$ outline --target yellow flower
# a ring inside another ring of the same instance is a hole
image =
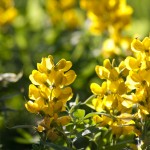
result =
[[[86,10],[87,12],[88,17],[91,21],[91,29],[92,33],[96,34],[100,34],[100,33],[105,31],[105,30],[111,33],[112,34],[115,32],[121,32],[119,31],[126,27],[125,26],[129,24],[131,15],[132,13],[132,8],[126,4],[126,0],[107,0],[109,1],[101,0],[102,1],[94,0],[80,0],[80,4],[81,8]]]
[[[136,96],[133,94],[131,95],[123,95],[123,99],[121,103],[124,107],[128,108],[128,109],[133,107],[135,103],[136,105],[138,101],[137,100]]]
[[[146,121],[149,116],[150,112],[150,83],[150,75],[149,77],[150,71],[150,38],[146,37],[142,42],[137,39],[133,40],[132,45],[132,49],[134,52],[134,57],[129,56],[116,67],[114,67],[114,63],[110,63],[109,59],[105,59],[102,66],[96,66],[96,72],[100,79],[105,79],[101,86],[95,83],[91,83],[91,90],[95,97],[92,101],[91,108],[94,109],[101,114],[93,117],[94,122],[99,124],[100,126],[104,126],[111,130],[113,135],[114,133],[117,137],[128,134],[132,133],[139,136],[143,127],[142,125],[138,124],[138,128],[135,123],[140,121],[138,120]]]
[[[39,114],[43,117],[43,121],[38,125],[37,130],[39,132],[43,132],[45,133],[47,138],[51,140],[55,140],[59,137],[57,129],[58,126],[63,126],[69,123],[71,119],[70,116],[63,116],[59,117],[58,114],[63,111],[66,111],[66,105],[67,101],[71,99],[73,95],[71,87],[68,86],[75,81],[76,75],[74,71],[69,69],[72,67],[72,63],[69,61],[64,60],[66,59],[62,59],[56,64],[55,64],[52,56],[51,55],[46,58],[42,58],[42,62],[37,64],[37,69],[39,70],[33,70],[32,73],[29,77],[32,83],[29,87],[29,96],[30,100],[25,104],[26,109],[30,112]]]
[[[121,95],[125,93],[127,89],[124,81],[122,78],[117,79],[119,80],[113,81],[108,80],[107,83],[107,89],[111,91],[113,93],[117,93]]]
[[[32,75],[31,73],[30,77],[29,77],[33,84],[37,85],[41,85],[42,84],[48,86],[52,87],[51,88],[59,86],[61,87],[69,85],[75,80],[76,76],[75,72],[72,70],[68,70],[71,68],[72,64],[70,61],[66,61],[65,59],[61,59],[55,66],[54,63],[53,58],[54,57],[50,56],[47,58],[42,58],[42,62],[37,64],[38,72],[37,70],[33,70]]]
[[[60,4],[62,9],[67,9],[74,6],[76,3],[76,1],[74,0],[67,0],[64,4],[64,0],[60,0]]]
[[[57,1],[55,0],[47,0],[47,5],[46,5],[48,13],[49,13],[52,25],[57,26],[58,24],[60,28],[62,24],[62,26],[63,28],[68,29],[75,29],[81,26],[83,21],[83,16],[81,12],[78,8],[78,5],[76,1],[74,0],[69,0],[64,3],[64,1],[62,0]]]
[[[40,71],[34,70],[33,69],[31,76],[30,74],[29,78],[34,85],[40,85],[47,84],[47,82],[48,78],[46,74],[42,73],[38,72]]]
[[[95,68],[96,72],[99,77],[99,78],[104,79],[108,79],[110,76],[110,71],[106,68],[102,66],[98,66],[98,64]]]
[[[114,66],[110,63],[109,59],[105,59],[103,63],[104,67],[102,66],[98,66],[98,64],[95,68],[96,72],[99,77],[99,78],[104,79],[114,80],[114,81],[118,79],[119,76],[117,75],[119,75],[118,70],[117,68],[113,67]]]
[[[70,29],[74,29],[79,27],[83,24],[82,23],[83,18],[81,14],[78,10],[74,9],[70,9],[68,10],[63,13],[62,20],[63,18],[65,25],[66,23],[66,27]]]
[[[143,41],[141,42],[140,40],[136,39],[135,38],[131,44],[131,47],[133,51],[138,52],[147,52],[149,55],[150,47],[150,38],[149,37],[145,37]]]
[[[135,70],[136,71],[140,69],[141,65],[141,59],[139,59],[141,58],[137,59],[133,57],[129,56],[125,59],[126,68],[129,70]]]
[[[135,72],[131,70],[129,73],[129,75],[127,77],[126,84],[128,88],[134,90],[132,89],[136,89],[142,86],[143,86],[147,85],[145,84],[150,85],[150,75],[149,77],[150,70],[141,70],[137,72]]]
[[[102,84],[102,86],[101,86],[96,83],[92,83],[90,86],[91,90],[93,94],[98,95],[101,97],[103,97],[106,92],[107,88],[107,84],[108,83],[104,82]]]
[[[0,22],[0,26],[5,24],[8,23],[12,22],[17,15],[17,11],[13,4],[13,0],[1,0],[0,3],[0,19],[1,17]]]
[[[111,125],[112,133],[116,135],[118,137],[122,136],[120,135],[134,134],[135,132],[135,128],[133,124],[135,122],[131,121],[127,122],[121,121],[117,122],[115,122]]]
[[[104,110],[103,99],[99,97],[98,98],[94,98],[92,101],[92,105],[95,106],[93,108],[98,112],[102,112]]]
[[[43,100],[40,99],[33,102],[31,101],[28,101],[25,105],[26,108],[29,112],[34,113],[40,113],[46,106],[43,101]]]
[[[94,115],[93,117],[93,121],[96,123],[100,123],[104,120],[98,115]]]

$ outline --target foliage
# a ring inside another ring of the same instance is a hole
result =
[[[66,150],[81,149],[89,150],[116,149],[130,149],[137,150],[144,149],[149,149],[150,128],[149,117],[149,61],[150,39],[148,36],[150,23],[149,12],[150,0],[107,0],[68,0],[64,2],[64,0],[0,0],[0,7],[0,93],[0,149],[10,149],[57,150],[62,149]]]

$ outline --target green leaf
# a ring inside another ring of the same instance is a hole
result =
[[[95,99],[95,95],[91,95],[87,100],[86,99],[84,103],[81,104],[84,104],[93,109],[95,109],[93,105],[92,106],[92,101],[94,97]]]
[[[31,128],[36,129],[36,127],[32,125],[16,125],[18,126],[11,127],[8,129],[12,129],[25,128]]]
[[[44,145],[49,148],[47,149],[50,150],[54,150],[52,149],[57,150],[71,150],[71,149],[66,147],[57,145],[53,143],[49,143],[47,142],[45,143],[41,143]]]
[[[73,114],[74,117],[76,118],[83,119],[85,115],[85,110],[81,109],[77,109]]]
[[[124,142],[119,142],[115,145],[111,146],[106,146],[106,149],[113,150],[122,150],[127,148],[127,143],[133,142],[131,141],[122,141]]]
[[[87,119],[94,116],[95,115],[104,115],[109,117],[113,117],[111,116],[110,115],[103,112],[93,112],[88,114],[83,118],[86,119]]]

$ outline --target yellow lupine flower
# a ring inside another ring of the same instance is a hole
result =
[[[69,85],[74,82],[74,81],[76,77],[76,75],[74,71],[72,70],[70,70],[64,74],[63,84],[66,86]]]
[[[70,9],[66,11],[63,13],[62,20],[63,18],[65,25],[66,23],[67,28],[72,29],[79,28],[77,27],[81,26],[82,22],[82,16],[79,12],[78,10],[74,9]]]
[[[122,78],[117,79],[119,80],[113,81],[108,80],[107,82],[107,86],[108,90],[109,90],[113,93],[116,93],[120,94],[120,95],[125,93],[127,89],[124,81]]]
[[[134,51],[134,57],[129,56],[116,67],[115,68],[113,62],[112,65],[108,59],[103,62],[103,66],[96,66],[96,72],[100,79],[105,79],[104,83],[107,85],[105,90],[99,85],[95,83],[91,83],[91,90],[94,95],[97,98],[93,98],[92,103],[93,107],[97,112],[101,112],[101,115],[94,116],[93,118],[94,122],[98,124],[103,127],[104,126],[111,130],[113,135],[114,133],[118,138],[122,135],[130,134],[132,133],[138,136],[140,136],[143,127],[139,123],[137,128],[136,122],[139,122],[139,120],[145,121],[149,118],[150,108],[150,75],[149,77],[150,71],[150,38],[146,37],[142,42],[137,39],[133,40],[132,45],[132,51]]]
[[[100,123],[104,120],[98,115],[94,115],[93,117],[93,121],[96,123]]]
[[[94,115],[93,117],[93,121],[96,123],[100,123],[100,126],[111,125],[113,123],[113,119],[110,117],[104,115],[98,116],[100,115]]]
[[[118,68],[118,72],[119,72],[121,77],[125,77],[128,76],[129,72],[129,71],[126,67],[125,61],[123,61],[119,64]]]
[[[98,97],[99,98],[94,98],[92,101],[92,105],[93,105],[95,110],[98,112],[100,112],[104,110],[104,107],[102,98]]]
[[[43,100],[40,99],[33,102],[31,101],[28,101],[25,105],[26,108],[29,112],[34,113],[40,113],[40,111],[42,111],[44,107],[46,107],[43,101]]]
[[[52,68],[53,66],[54,68],[54,61],[52,56],[50,55],[49,54],[48,58],[42,58],[42,59],[41,63],[37,63],[37,69],[42,73],[48,73]]]
[[[39,88],[37,88],[34,84],[30,84],[29,87],[29,98],[33,100],[35,100],[41,97],[41,94]]]
[[[137,39],[134,39],[132,43],[131,42],[131,47],[133,51],[137,52],[138,51],[142,51],[140,52],[144,51],[144,47],[141,41]]]
[[[126,68],[129,70],[135,70],[135,71],[139,69],[141,66],[141,60],[139,59],[133,58],[135,57],[128,56],[125,60]]]
[[[150,51],[150,37],[145,37],[143,41],[142,42],[145,49],[146,50]]]
[[[103,100],[103,105],[107,108],[108,108],[109,111],[112,107],[112,105],[115,101],[115,96],[111,94],[112,95],[105,96]]]
[[[17,15],[17,11],[13,4],[13,0],[1,0],[0,3],[0,26],[5,24],[8,23],[12,22]]]
[[[99,77],[99,78],[104,79],[108,79],[110,75],[110,71],[104,67],[102,66],[98,66],[98,64],[95,68],[96,72]]]
[[[46,84],[47,83],[47,79],[48,79],[47,75],[43,73],[38,72],[40,71],[34,70],[33,69],[31,76],[30,74],[29,78],[34,85],[39,85]]]
[[[61,27],[61,24],[64,29],[64,26],[66,30],[66,28],[69,29],[75,29],[81,26],[83,21],[83,16],[79,9],[78,8],[78,4],[76,0],[69,0],[64,3],[64,1],[62,0],[57,1],[55,0],[48,0],[46,1],[47,5],[46,3],[47,10],[49,14],[52,25],[57,26],[59,23],[59,27]]]
[[[135,103],[136,105],[137,101],[136,97],[132,94],[133,95],[123,95],[123,101],[121,103],[124,107],[128,108],[132,108],[134,105]]]
[[[120,135],[125,135],[135,133],[135,128],[133,124],[132,125],[132,121],[131,124],[126,124],[123,122],[120,123],[122,124],[119,124],[116,122],[111,125],[112,131],[112,133],[116,135],[118,137],[120,137]]]
[[[131,114],[126,113],[122,113],[122,114],[116,117],[116,121],[112,123],[110,127],[112,128],[112,133],[116,135],[117,135],[118,138],[120,135],[125,135],[130,134],[134,132],[135,132],[135,122],[133,120],[133,115]]]
[[[74,0],[67,0],[64,4],[64,0],[60,0],[60,2],[61,8],[66,9],[67,9],[74,6],[76,3],[76,1]]]
[[[102,84],[102,87],[96,83],[92,83],[90,86],[92,93],[96,95],[105,95],[103,94],[107,91],[103,88],[105,87],[103,85],[105,84]],[[105,83],[104,81],[103,83]]]
[[[56,64],[55,69],[61,70],[62,69],[64,71],[68,71],[72,66],[72,62],[71,61],[67,61],[64,59],[62,59]]]
[[[137,52],[141,51],[142,52],[148,52],[149,54],[150,48],[150,37],[145,37],[143,41],[141,42],[140,40],[136,39],[135,38],[131,44],[131,47],[133,51]]]
[[[84,0],[80,0],[80,6],[87,11],[88,17],[92,22],[91,25],[91,30],[94,34],[98,34],[106,30],[110,32],[114,31],[121,32],[118,30],[120,30],[126,26],[130,21],[130,17],[132,13],[132,8],[126,4],[126,0],[107,0],[109,1],[101,0],[102,1],[94,0],[87,0],[89,1]]]
[[[145,86],[147,83],[149,86],[150,82],[150,78],[149,73],[150,75],[150,70],[141,70],[137,72],[131,71],[130,71],[126,81],[126,85],[131,89],[136,89],[141,86]]]
[[[141,102],[145,103],[146,98],[147,100],[148,94],[148,89],[147,85],[139,87],[136,89],[135,95],[137,100],[137,102]],[[147,103],[147,102],[146,101],[146,103]]]
[[[57,98],[57,99],[62,101],[66,103],[66,102],[72,98],[73,94],[72,93],[72,89],[69,87],[65,87],[67,88],[63,88],[60,92],[60,93]]]
[[[113,122],[113,118],[109,117],[105,115],[103,115],[101,116],[103,120],[102,125],[102,126],[105,125],[111,125]]]
[[[75,80],[76,76],[75,72],[72,70],[68,70],[71,68],[72,64],[70,61],[67,61],[63,59],[61,60],[55,65],[54,64],[52,56],[47,57],[49,58],[43,58],[41,63],[39,63],[38,62],[37,67],[39,71],[35,70],[34,69],[31,76],[29,77],[33,84],[37,85],[44,84],[51,84],[48,86],[65,86],[70,84]]]
[[[114,80],[114,81],[118,79],[118,74],[119,76],[118,69],[112,66],[108,59],[105,59],[103,63],[104,67],[102,66],[98,66],[98,64],[95,68],[96,72],[99,77],[99,78],[104,79]]]
[[[72,65],[73,64],[69,61],[64,60],[66,59],[62,59],[56,64],[55,64],[52,56],[51,55],[45,58],[42,58],[41,63],[37,63],[37,70],[33,70],[31,75],[29,77],[32,83],[29,87],[29,96],[30,100],[25,104],[26,109],[30,112],[33,113],[41,114],[43,118],[43,121],[38,125],[37,130],[39,132],[44,132],[48,139],[52,140],[56,140],[59,136],[56,130],[57,126],[63,126],[69,123],[70,121],[70,116],[63,116],[59,117],[58,114],[63,111],[66,111],[66,105],[67,101],[71,99],[73,95],[71,87],[68,86],[75,81],[76,75],[74,71],[70,69]]]

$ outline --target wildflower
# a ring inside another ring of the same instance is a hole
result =
[[[120,54],[124,55],[129,53],[130,51],[130,46],[131,38],[127,36],[122,34],[122,31],[124,31],[130,23],[131,17],[133,10],[128,4],[127,6],[126,0],[106,0],[108,1],[103,0],[97,1],[99,0],[80,0],[80,7],[85,10],[86,10],[87,18],[90,22],[89,29],[92,34],[97,35],[102,35],[100,34],[107,36],[107,38],[103,43],[101,53],[104,58],[112,57],[117,55]]]
[[[68,29],[75,29],[81,26],[83,21],[83,16],[79,9],[77,9],[77,2],[74,0],[67,0],[69,1],[65,2],[65,4],[63,0],[58,1],[54,0],[47,0],[47,10],[49,14],[51,21],[51,22],[53,26],[57,26],[57,24],[62,25],[62,27],[64,27]]]
[[[91,26],[90,28],[91,32],[96,33],[94,34],[99,34],[104,31],[108,31],[112,33],[113,32],[118,32],[123,29],[126,25],[128,25],[130,21],[130,17],[132,13],[132,8],[126,4],[126,0],[109,0],[107,1],[103,0],[99,1],[95,0],[94,1],[92,0],[84,1],[86,0],[81,0],[80,3],[81,8],[82,8],[88,11],[87,12],[88,17],[91,21]]]
[[[29,96],[30,100],[25,104],[26,109],[30,112],[33,113],[40,114],[42,115],[44,120],[38,125],[37,130],[37,131],[41,132],[45,131],[46,132],[46,136],[52,140],[53,140],[57,139],[58,135],[56,131],[57,126],[63,126],[70,122],[70,117],[68,116],[63,116],[59,117],[59,113],[66,110],[66,105],[67,101],[71,99],[73,95],[72,90],[69,86],[75,80],[76,76],[75,72],[72,70],[70,70],[72,63],[69,61],[64,60],[66,59],[62,59],[56,64],[55,64],[52,56],[51,55],[46,58],[42,58],[42,62],[37,64],[37,69],[39,70],[33,70],[31,75],[29,77],[32,83],[29,87]],[[56,128],[55,128],[53,124],[56,124]]]
[[[0,22],[0,26],[4,25],[4,24],[12,22],[15,17],[16,17],[17,13],[17,11],[15,7],[14,8],[13,0],[6,0],[8,1],[4,0],[1,0],[0,3],[0,19],[1,17]]]
[[[149,57],[150,43],[150,38],[146,37],[142,42],[140,40],[136,39],[131,43],[131,47],[134,53],[133,57],[129,56],[116,67],[115,68],[113,63],[111,64],[109,60],[105,59],[102,66],[96,66],[96,72],[100,79],[105,80],[101,86],[95,83],[91,83],[91,89],[92,93],[97,96],[92,100],[93,109],[101,113],[101,115],[97,115],[93,117],[94,122],[99,124],[101,126],[105,126],[112,130],[112,134],[115,134],[118,138],[120,135],[124,135],[132,133],[137,136],[141,136],[143,127],[139,128],[136,124],[140,120],[145,121],[148,116],[150,112],[149,110],[150,106],[150,76],[149,78],[150,70],[150,61]]]

